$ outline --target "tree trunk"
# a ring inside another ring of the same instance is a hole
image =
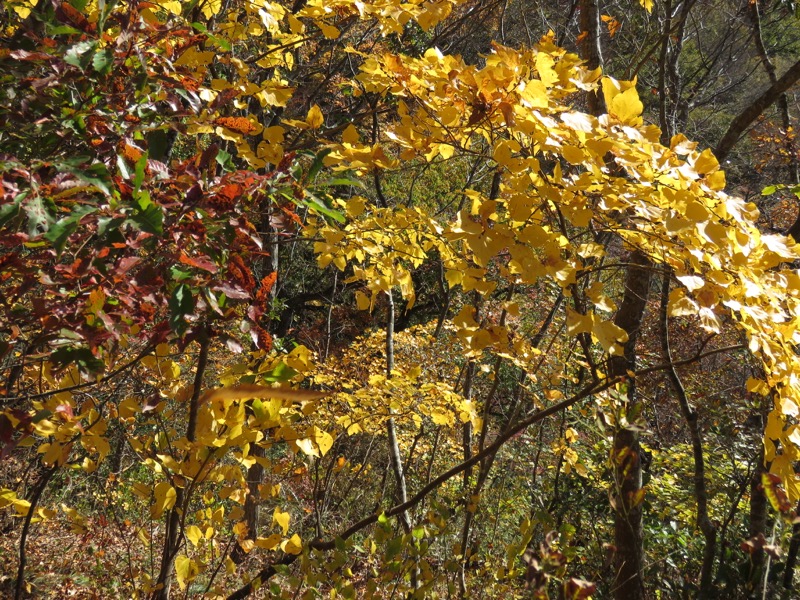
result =
[[[159,574],[156,582],[159,587],[152,595],[153,600],[168,600],[174,563],[181,540],[180,539],[182,514],[185,514],[190,499],[186,494],[186,488],[176,487],[176,503],[166,516],[166,527]],[[194,388],[190,402],[186,436],[189,443],[194,442],[195,438],[197,418],[204,375],[207,366],[210,341],[207,330],[199,337],[200,349],[194,380]]]
[[[600,12],[598,0],[582,0],[580,6],[580,27],[583,38],[581,46],[581,55],[589,69],[595,69],[602,66],[603,62],[600,39]],[[587,93],[588,113],[598,115],[606,112],[605,102],[602,89],[598,88],[596,91]]]
[[[767,500],[762,481],[762,477],[768,470],[765,464],[764,449],[763,444],[759,444],[759,452],[756,465],[750,483],[750,497],[749,514],[748,535],[750,539],[764,540],[767,526]],[[765,553],[762,547],[762,543],[756,542],[750,557],[747,586],[748,590],[748,598],[755,599],[759,597],[759,585],[763,577],[765,561]]]
[[[640,600],[646,597],[642,570],[644,562],[642,520],[642,474],[638,431],[630,427],[618,427],[615,432],[612,461],[614,466],[614,486],[615,576],[613,591],[615,600]],[[624,376],[636,367],[636,342],[643,318],[650,287],[651,263],[639,250],[631,254],[626,276],[624,296],[614,320],[615,324],[625,330],[628,336],[623,356],[612,356],[609,361],[609,377]],[[636,393],[636,383],[632,378],[628,383],[626,403],[628,415],[637,415],[640,411],[640,401]],[[631,416],[630,421],[636,420]]]
[[[790,590],[794,589],[793,582],[798,555],[800,548],[800,522],[795,522],[792,528],[792,534],[786,560],[782,584],[785,590]],[[800,501],[795,510],[795,514],[800,514]]]
[[[668,319],[669,288],[671,277],[671,270],[665,267],[665,271],[662,286],[661,307],[662,351],[665,362],[669,365],[666,372],[672,384],[688,428],[692,444],[694,464],[694,491],[696,506],[696,522],[704,537],[703,558],[700,571],[700,587],[698,599],[714,598],[713,570],[716,550],[717,529],[709,517],[708,508],[708,493],[706,484],[702,434],[698,421],[698,413],[690,406],[685,388],[674,366],[670,347]]]

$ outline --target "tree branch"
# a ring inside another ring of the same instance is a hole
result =
[[[800,79],[800,60],[786,71],[784,75],[780,78],[739,114],[733,121],[715,149],[715,155],[720,163],[725,159],[746,129],[770,106],[775,102],[791,87]]]

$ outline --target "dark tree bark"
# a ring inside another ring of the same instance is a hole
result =
[[[582,38],[581,55],[589,69],[595,69],[603,65],[600,32],[600,12],[598,0],[582,0],[580,6],[580,25]],[[589,92],[587,95],[588,113],[598,115],[606,112],[604,97],[600,88],[593,92]]]
[[[764,540],[767,525],[767,498],[762,483],[762,475],[768,471],[765,461],[763,444],[759,444],[759,452],[755,468],[750,483],[750,496],[748,534],[750,539]],[[748,597],[754,600],[760,597],[758,592],[760,583],[763,576],[766,556],[761,543],[754,544],[754,550],[749,556],[750,560],[747,585],[748,589]]]
[[[642,519],[642,469],[640,455],[639,433],[633,427],[620,427],[615,431],[613,451],[614,481],[613,485],[615,545],[616,549],[614,557],[615,577],[613,592],[615,600],[640,600],[646,597],[643,570],[644,561]],[[609,377],[623,376],[636,368],[636,343],[644,315],[650,287],[651,263],[645,255],[638,251],[631,253],[626,276],[624,296],[613,321],[629,335],[622,356],[612,356],[609,361]],[[626,403],[628,415],[638,414],[640,401],[636,392],[636,383],[632,378],[628,383]]]
[[[800,549],[800,522],[795,522],[792,528],[792,535],[786,560],[782,584],[785,590],[790,590],[794,589],[793,582],[795,569],[797,564],[798,552]],[[798,503],[794,513],[800,514],[800,503]]]
[[[159,587],[152,595],[153,600],[168,600],[171,586],[174,562],[181,542],[182,532],[182,520],[187,508],[190,499],[185,488],[176,487],[176,499],[175,504],[168,514],[166,520],[166,528],[159,574],[156,582]],[[193,392],[189,404],[189,413],[186,434],[186,438],[190,443],[195,440],[197,417],[200,404],[201,391],[208,360],[208,355],[210,340],[206,329],[199,340],[200,350],[195,373]]]

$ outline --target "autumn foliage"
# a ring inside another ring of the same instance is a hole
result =
[[[57,596],[92,588],[102,597],[452,597],[609,597],[618,588],[619,522],[638,510],[647,562],[637,574],[666,580],[659,593],[676,595],[684,571],[688,589],[750,589],[764,576],[762,553],[779,555],[780,544],[746,530],[742,508],[750,495],[769,501],[775,530],[790,531],[800,494],[795,465],[800,458],[800,272],[800,249],[792,238],[764,229],[757,206],[731,192],[715,155],[680,133],[667,140],[648,119],[635,81],[619,81],[557,44],[551,31],[530,47],[492,43],[478,61],[406,42],[465,20],[477,3],[316,0],[293,2],[11,0],[2,9],[0,57],[0,438],[4,581],[11,596]],[[47,545],[48,535],[82,555],[73,565]],[[619,483],[647,460],[644,479],[631,491]],[[592,115],[586,94],[598,94],[605,111]],[[628,313],[638,278],[639,315]],[[704,559],[717,580],[700,582]],[[633,7],[645,19],[654,3]]]

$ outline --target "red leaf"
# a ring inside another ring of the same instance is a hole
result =
[[[217,272],[218,270],[217,266],[207,257],[198,257],[194,258],[189,256],[182,252],[179,259],[181,263],[207,271],[213,274]]]

